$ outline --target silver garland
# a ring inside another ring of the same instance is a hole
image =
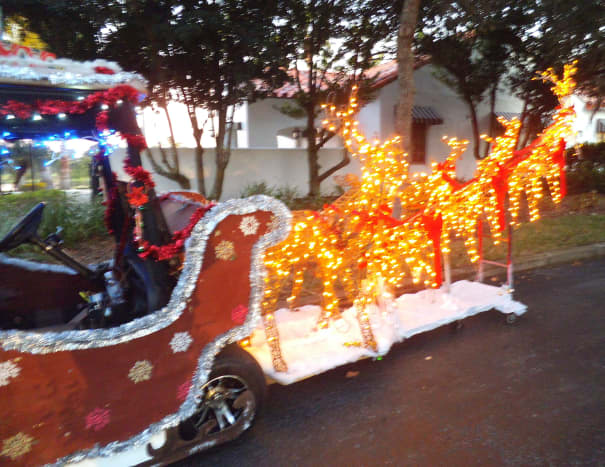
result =
[[[244,323],[219,336],[206,346],[200,356],[190,392],[178,411],[151,425],[140,433],[125,441],[116,441],[106,445],[75,453],[60,459],[55,465],[62,465],[68,462],[77,462],[88,458],[109,456],[145,443],[150,437],[167,428],[174,426],[194,413],[198,402],[198,398],[211,370],[214,358],[224,346],[248,337],[261,321],[261,302],[264,291],[264,278],[266,273],[263,263],[263,253],[267,248],[284,240],[289,233],[291,222],[291,213],[281,202],[263,195],[258,195],[242,200],[230,200],[214,207],[197,223],[193,230],[186,248],[186,257],[181,274],[168,303],[164,308],[144,317],[111,329],[85,330],[39,333],[28,331],[0,331],[0,344],[4,350],[14,350],[25,353],[42,354],[64,351],[97,348],[116,345],[146,336],[165,328],[176,321],[182,314],[196,286],[209,236],[220,222],[230,215],[245,215],[259,210],[272,212],[278,219],[277,227],[260,237],[253,247],[249,277],[251,290],[248,314]]]
[[[79,86],[97,86],[112,87],[118,84],[136,82],[145,83],[144,77],[136,73],[122,71],[112,74],[107,74],[95,73],[89,74],[77,73],[56,69],[38,69],[26,66],[20,67],[8,65],[0,65],[0,79],[4,79],[18,81],[36,81],[56,85]]]

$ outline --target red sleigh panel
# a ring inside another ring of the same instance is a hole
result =
[[[169,302],[163,309],[115,328],[51,333],[0,330],[0,464],[17,465],[35,465],[111,454],[144,442],[154,433],[176,424],[194,412],[196,392],[206,379],[214,357],[223,346],[247,337],[259,321],[263,281],[262,254],[267,247],[283,239],[288,229],[288,212],[280,202],[260,196],[243,200],[231,201],[215,207],[197,224],[190,238],[183,270]]]

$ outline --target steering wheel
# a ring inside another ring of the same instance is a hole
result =
[[[26,242],[35,235],[42,219],[42,214],[45,207],[45,203],[41,202],[29,211],[10,231],[0,242],[0,252],[7,251],[12,249]]]

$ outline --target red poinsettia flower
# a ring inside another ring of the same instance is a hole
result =
[[[146,187],[132,187],[131,192],[127,194],[128,202],[129,200],[130,205],[134,207],[138,207],[142,206],[148,202],[149,200],[147,195],[144,191]]]
[[[115,74],[115,71],[107,67],[99,66],[98,66],[94,68],[95,72],[99,74],[104,74],[111,75]]]
[[[96,117],[96,128],[100,131],[102,131],[108,129],[109,115],[110,114],[106,111],[101,111],[103,112],[98,113]]]
[[[233,309],[231,313],[231,318],[234,323],[240,325],[244,323],[248,312],[248,308],[244,305],[240,304]]]

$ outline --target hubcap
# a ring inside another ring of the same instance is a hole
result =
[[[238,399],[245,393],[248,392],[248,387],[245,381],[239,377],[234,375],[222,375],[207,382],[202,388],[199,407],[194,425],[200,431],[205,424],[208,428],[210,423],[215,426],[208,432],[221,431],[235,424],[242,415],[246,414],[245,407],[237,403]],[[254,414],[249,414],[251,419]]]

